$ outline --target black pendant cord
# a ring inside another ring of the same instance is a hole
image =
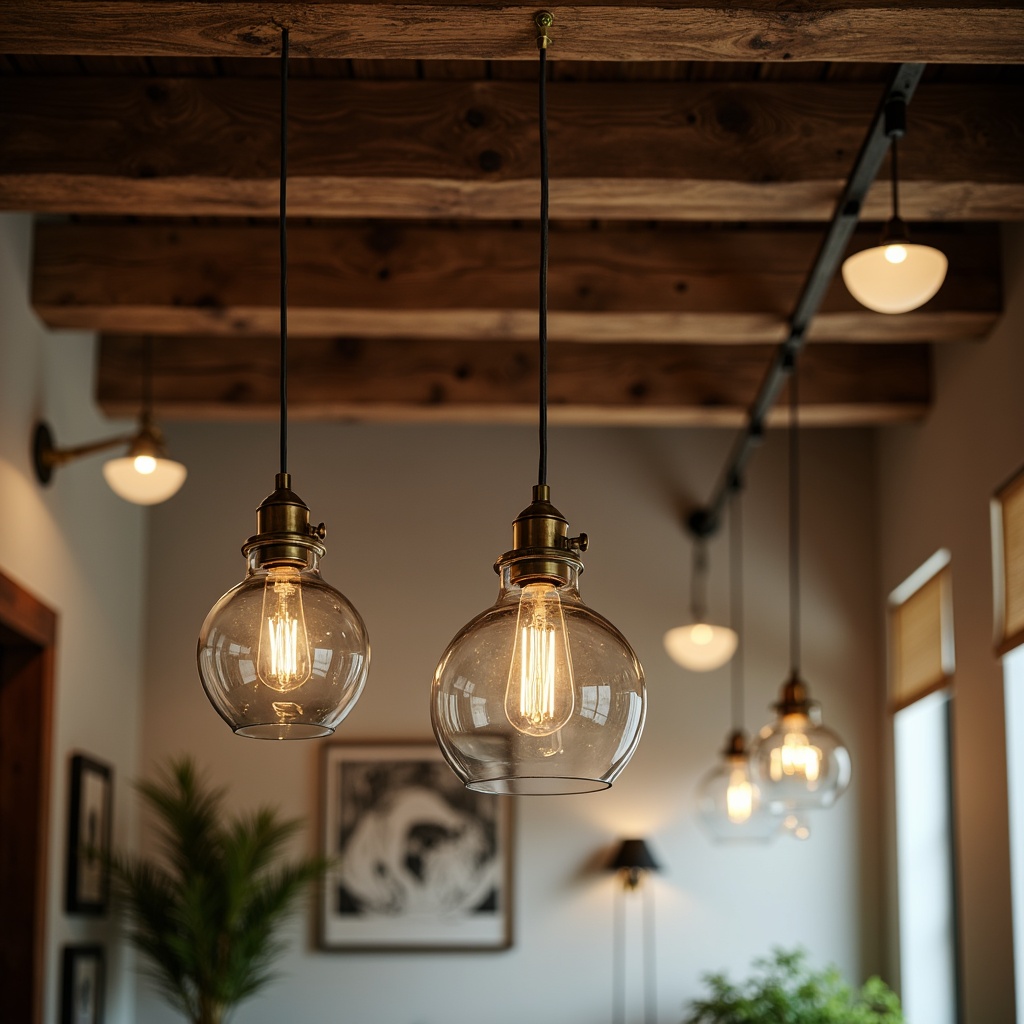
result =
[[[146,335],[143,345],[142,374],[142,417],[144,421],[150,420],[152,415],[152,336]]]
[[[790,491],[789,496],[790,510],[790,642],[791,670],[794,677],[799,676],[800,664],[800,510],[799,435],[798,414],[799,400],[797,363],[794,363],[790,372],[789,473]]]
[[[732,722],[734,731],[741,731],[744,726],[743,607],[742,538],[741,497],[739,491],[734,491],[730,507],[730,571],[731,625],[737,636],[737,646],[732,660],[731,679]]]
[[[706,540],[702,537],[698,537],[694,543],[691,585],[691,603],[690,610],[694,623],[705,622],[707,602],[707,555]]]
[[[891,179],[892,209],[892,218],[899,221],[898,156],[898,136],[892,134],[891,139],[890,159]]]
[[[287,474],[288,438],[288,413],[287,394],[288,360],[287,283],[287,231],[286,220],[287,198],[288,122],[288,78],[289,30],[283,27],[280,79],[280,163],[279,208],[280,280],[280,474]]]
[[[538,484],[544,486],[547,482],[547,426],[548,350],[547,323],[548,299],[547,291],[549,247],[549,180],[546,93],[546,82],[547,66],[545,45],[539,48],[539,126],[541,178],[540,213],[539,330],[539,451]]]

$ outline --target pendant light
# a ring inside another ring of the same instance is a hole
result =
[[[163,436],[152,415],[152,339],[146,338],[143,350],[143,395],[138,429],[135,433],[68,448],[56,448],[51,428],[45,423],[37,423],[33,443],[33,458],[37,479],[44,485],[50,483],[55,469],[83,457],[126,444],[129,448],[125,455],[104,462],[103,475],[108,485],[120,497],[135,504],[146,505],[162,503],[178,492],[187,477],[187,469],[183,464],[169,458]]]
[[[776,813],[790,813],[808,809],[830,807],[848,787],[851,773],[850,754],[840,738],[822,724],[819,704],[810,699],[808,688],[800,674],[799,474],[798,377],[796,363],[791,361],[789,368],[790,421],[789,427],[790,609],[790,638],[791,672],[775,705],[776,719],[761,730],[752,753],[759,784],[771,810]]]
[[[370,654],[366,629],[356,609],[320,576],[319,561],[325,553],[325,525],[311,526],[307,505],[292,490],[287,465],[287,250],[286,217],[288,29],[283,29],[281,66],[280,263],[281,338],[280,395],[280,468],[273,493],[257,508],[257,531],[241,548],[249,566],[244,580],[221,597],[208,614],[199,635],[197,658],[200,677],[210,702],[238,735],[268,739],[301,739],[329,735],[354,706],[365,684]]]
[[[898,141],[906,132],[906,100],[899,95],[890,100],[885,109],[885,131],[891,141],[890,162],[893,214],[885,228],[879,245],[851,255],[843,263],[842,276],[849,291],[858,302],[874,311],[889,314],[904,313],[920,307],[936,294],[944,281],[948,266],[947,257],[934,247],[911,243],[905,223],[899,215],[898,170]]]
[[[698,531],[695,535],[693,568],[691,578],[691,616],[693,621],[688,625],[678,626],[666,632],[663,639],[665,650],[676,663],[685,668],[697,672],[711,671],[727,663],[736,651],[738,640],[737,634],[732,628],[712,624],[706,616],[707,566],[706,536]]]
[[[739,645],[732,661],[731,695],[733,728],[721,753],[721,761],[704,776],[698,787],[697,802],[699,819],[711,838],[719,842],[767,842],[779,833],[780,819],[770,811],[752,766],[748,740],[743,723],[743,688],[744,678],[743,647]],[[742,629],[742,524],[740,512],[740,493],[737,485],[733,490],[730,512],[730,552],[732,623],[738,634]]]
[[[431,693],[431,723],[443,756],[470,790],[506,794],[563,794],[597,791],[609,787],[635,751],[644,724],[646,699],[643,671],[629,643],[613,625],[583,604],[577,588],[587,536],[569,537],[567,520],[551,502],[547,479],[547,327],[548,167],[545,83],[550,12],[535,14],[538,30],[541,171],[539,471],[532,502],[513,522],[513,546],[493,566],[501,578],[497,602],[466,625],[451,642],[435,670]]]

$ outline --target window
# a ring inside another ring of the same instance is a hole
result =
[[[997,492],[992,502],[993,563],[995,584],[996,640],[998,654],[1005,654],[1024,642],[1024,468]]]
[[[890,596],[889,633],[891,657],[889,698],[893,717],[896,795],[898,900],[901,995],[908,1024],[956,1024],[958,1013],[955,881],[953,863],[953,820],[949,726],[953,667],[951,574],[948,551],[939,551]]]

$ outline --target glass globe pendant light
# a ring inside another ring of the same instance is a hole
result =
[[[761,789],[772,811],[780,814],[832,806],[847,788],[851,775],[851,758],[839,736],[822,724],[819,705],[810,699],[808,688],[800,676],[799,505],[799,449],[797,369],[791,362],[789,383],[790,393],[789,457],[790,463],[790,627],[791,672],[774,707],[776,719],[761,730],[753,751],[754,764]]]
[[[729,627],[711,624],[706,614],[707,565],[706,536],[696,531],[694,546],[694,560],[691,581],[691,609],[692,623],[667,630],[663,639],[665,650],[676,663],[685,668],[697,672],[709,671],[724,665],[732,658],[737,647],[738,639],[736,632]]]
[[[933,247],[911,243],[906,225],[899,215],[898,170],[898,139],[906,133],[906,100],[902,97],[894,97],[888,104],[885,111],[886,133],[891,141],[890,159],[893,213],[885,228],[879,245],[851,255],[843,262],[842,275],[846,286],[856,300],[873,311],[889,314],[904,313],[920,307],[936,294],[944,281],[949,261],[941,251]]]
[[[547,479],[547,323],[548,173],[545,88],[547,33],[553,19],[548,12],[539,12],[540,88],[541,195],[539,479],[530,504],[513,521],[513,547],[494,563],[500,580],[497,603],[470,621],[452,640],[436,668],[431,690],[431,721],[439,747],[454,771],[472,791],[505,794],[564,794],[597,791],[609,787],[632,756],[644,725],[646,698],[643,670],[629,643],[612,624],[584,604],[577,588],[587,536],[569,537],[567,520],[551,502]]]
[[[743,649],[739,644],[732,662],[732,712],[733,728],[728,737],[719,763],[704,776],[698,786],[697,801],[699,820],[711,838],[718,842],[767,842],[779,834],[780,820],[769,809],[752,766],[748,738],[743,726]],[[738,483],[734,482],[730,512],[730,558],[732,611],[731,620],[738,634],[742,628],[742,532]]]
[[[282,30],[280,223],[281,279],[281,458],[274,491],[257,507],[257,531],[241,548],[248,566],[244,580],[221,597],[208,614],[200,632],[197,655],[200,678],[211,704],[238,735],[269,739],[302,739],[329,735],[354,706],[365,684],[370,656],[367,632],[358,612],[344,596],[321,578],[318,563],[325,553],[325,525],[311,526],[309,509],[292,489],[287,466],[287,247],[286,222],[288,29]]]

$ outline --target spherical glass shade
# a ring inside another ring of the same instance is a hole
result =
[[[103,464],[103,474],[108,484],[117,495],[130,502],[143,505],[160,503],[172,497],[182,487],[188,472],[184,465],[171,459],[149,455],[129,455],[109,460]]]
[[[727,627],[713,625],[705,622],[700,622],[689,625],[677,627],[666,632],[663,640],[666,651],[676,663],[692,671],[700,672],[713,670],[727,663],[736,651],[738,640],[736,632]]]
[[[221,597],[207,615],[199,637],[197,656],[200,677],[211,703],[236,733],[249,737],[273,739],[300,739],[329,735],[354,706],[365,684],[370,656],[367,632],[358,612],[341,593],[322,580],[317,567],[317,555],[311,551],[306,566],[259,567],[260,549],[249,553],[249,568],[244,580]]]
[[[578,569],[567,566],[569,581],[558,586],[545,582],[516,585],[510,581],[511,566],[504,566],[497,603],[476,617],[457,634],[437,665],[431,691],[431,717],[435,736],[446,759],[467,787],[475,791],[506,794],[564,794],[596,791],[609,787],[633,754],[645,722],[646,697],[643,670],[629,643],[613,625],[583,604],[578,592]]]
[[[851,774],[851,758],[840,737],[820,723],[818,709],[814,707],[805,712],[780,713],[774,722],[762,729],[752,751],[755,774],[765,800],[774,813],[781,814],[808,809],[831,807],[849,785]]]
[[[918,308],[934,296],[943,283],[948,265],[946,256],[937,249],[900,240],[893,241],[853,254],[843,262],[842,276],[849,291],[858,302],[870,309],[881,313],[898,314]]]
[[[771,813],[762,795],[760,787],[751,769],[749,754],[727,754],[704,776],[698,787],[697,802],[699,820],[712,839],[718,842],[768,842],[780,833],[781,822],[779,817]]]

